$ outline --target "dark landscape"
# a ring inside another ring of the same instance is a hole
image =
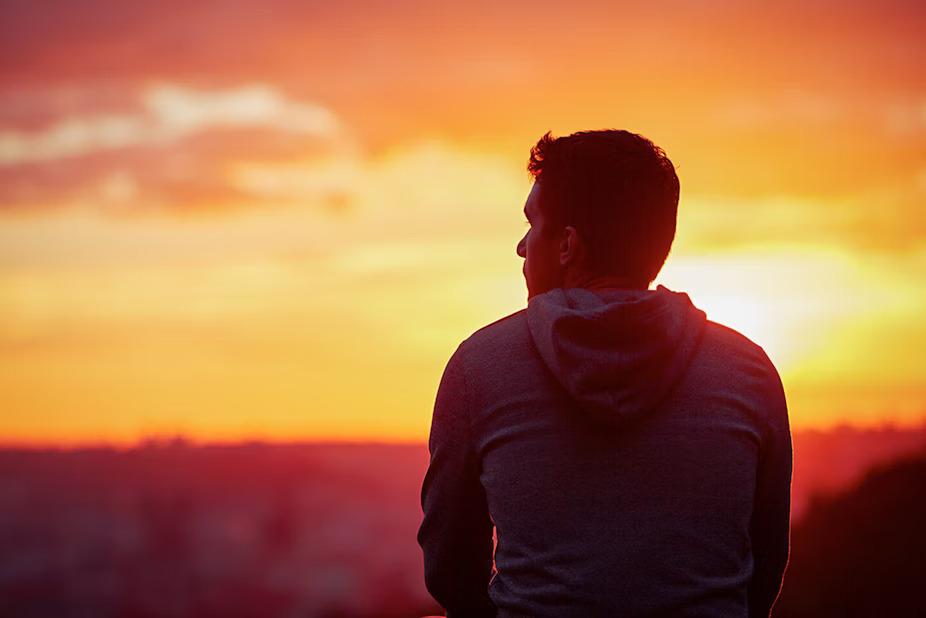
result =
[[[419,616],[440,612],[423,587],[421,557],[415,536],[420,517],[419,488],[429,458],[424,444],[269,444],[197,445],[179,440],[146,442],[134,448],[0,449],[0,616]],[[795,462],[792,557],[777,616],[913,615],[926,546],[926,429],[843,429],[794,433]]]

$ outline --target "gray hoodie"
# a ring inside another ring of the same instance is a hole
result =
[[[787,409],[780,376],[762,348],[737,332],[712,321],[683,294],[658,286],[656,290],[555,289],[532,298],[526,308],[478,330],[459,346],[447,364],[437,393],[429,442],[431,460],[422,488],[423,519],[417,538],[424,552],[425,583],[450,616],[767,616],[779,589],[788,553],[791,446]]]

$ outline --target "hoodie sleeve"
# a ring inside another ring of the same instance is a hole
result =
[[[424,516],[416,538],[424,553],[425,584],[429,592],[447,611],[448,618],[461,618],[495,616],[497,611],[488,594],[488,585],[492,572],[493,544],[493,524],[490,518],[485,493],[479,479],[481,467],[474,445],[470,429],[470,402],[463,362],[461,345],[450,359],[442,376],[435,403],[429,441],[430,460],[421,491],[421,500]]]
[[[751,527],[754,569],[748,592],[749,604],[749,616],[767,618],[779,594],[789,554],[790,512],[790,494],[792,467],[792,447],[787,408],[783,387],[777,371],[769,360],[772,376],[766,397],[770,404],[770,412],[763,442],[760,449],[754,510]]]

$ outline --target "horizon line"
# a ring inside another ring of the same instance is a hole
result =
[[[227,448],[249,446],[420,446],[427,447],[429,437],[415,438],[393,438],[362,436],[353,437],[345,436],[294,437],[290,438],[271,437],[203,438],[178,432],[171,434],[152,434],[129,440],[88,439],[84,440],[11,440],[0,435],[0,451],[60,451],[103,450],[128,451],[145,449],[196,448]],[[905,422],[894,419],[870,423],[842,421],[826,425],[791,427],[791,434],[835,433],[841,431],[874,432],[926,432],[926,417]]]

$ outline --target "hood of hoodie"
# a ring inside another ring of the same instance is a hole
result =
[[[587,414],[606,423],[620,423],[642,416],[657,407],[688,369],[705,327],[706,314],[694,306],[687,294],[672,291],[659,284],[655,290],[557,288],[531,298],[527,308],[527,320],[532,338],[546,365],[564,388]]]

